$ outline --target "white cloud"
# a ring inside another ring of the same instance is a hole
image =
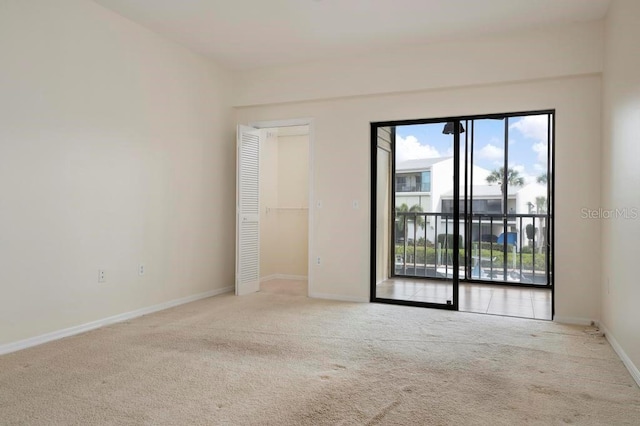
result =
[[[498,147],[490,143],[482,147],[479,151],[478,149],[478,154],[481,159],[492,160],[498,160],[504,158],[504,149]]]
[[[509,126],[512,129],[518,130],[524,137],[546,142],[547,138],[547,115],[534,115],[532,116],[526,116]]]
[[[539,163],[535,163],[533,167],[536,172],[542,172],[546,173],[547,171],[547,166],[544,164]]]
[[[546,142],[538,142],[532,146],[533,151],[536,152],[538,161],[546,165],[547,159],[548,148]]]
[[[396,162],[404,161],[412,159],[429,158],[436,158],[441,156],[437,149],[427,144],[424,145],[420,143],[416,137],[410,135],[405,138],[397,134],[396,139]]]
[[[547,155],[548,145],[547,141],[548,133],[548,126],[547,115],[542,115],[538,116],[528,116],[524,117],[517,122],[511,125],[509,129],[517,129],[524,137],[536,140],[537,142],[532,145],[532,150],[537,154],[537,161],[546,164],[547,160]]]

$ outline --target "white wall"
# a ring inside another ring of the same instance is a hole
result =
[[[543,184],[531,183],[520,188],[516,194],[516,205],[515,212],[525,214],[529,213],[529,203],[534,204],[533,213],[537,213],[536,197],[543,197],[547,198],[547,186]],[[540,206],[544,209],[546,206]]]
[[[376,253],[376,284],[383,282],[390,276],[390,261],[389,259],[392,233],[390,212],[391,200],[391,187],[392,183],[390,182],[392,161],[390,153],[386,149],[377,148],[377,164],[376,168],[377,172],[376,181],[376,239],[375,243]],[[388,149],[390,142],[386,136],[389,134],[382,130],[387,128],[378,128],[378,145]]]
[[[281,136],[278,139],[279,166],[278,171],[278,206],[282,210],[278,212],[279,225],[278,230],[278,256],[277,269],[279,274],[302,277],[306,277],[308,273],[308,203],[309,187],[308,183],[309,169],[309,135],[303,135]]]
[[[552,108],[557,109],[556,244],[556,288],[557,315],[564,319],[599,319],[600,227],[599,222],[579,220],[581,206],[598,206],[600,202],[600,151],[601,83],[599,75],[553,79],[513,84],[492,85],[401,94],[238,108],[237,121],[243,123],[313,116],[315,133],[313,157],[315,199],[322,202],[322,209],[316,209],[312,228],[315,236],[312,257],[322,256],[322,264],[312,266],[312,294],[331,295],[344,299],[367,301],[369,297],[370,231],[369,183],[370,179],[370,122],[377,121],[533,110]],[[352,209],[352,200],[360,200],[360,209]],[[328,77],[322,87],[331,88],[332,80]]]
[[[0,222],[0,345],[137,309],[233,285],[234,243],[234,130],[226,89],[231,84],[227,73],[210,62],[87,0],[4,0],[0,2]],[[98,268],[107,270],[107,283],[97,284]],[[145,263],[147,274],[138,277],[137,264]]]
[[[600,189],[601,75],[603,64],[603,22],[596,22],[501,36],[434,44],[338,60],[243,71],[237,74],[235,102],[238,122],[247,122],[312,117],[316,120],[314,150],[315,198],[323,203],[311,226],[316,236],[312,257],[322,256],[322,265],[313,265],[310,292],[314,294],[351,300],[368,300],[369,228],[369,126],[370,121],[400,120],[549,109],[557,109],[556,242],[556,314],[563,322],[597,320],[600,316],[599,276],[600,272],[600,223],[580,220],[581,207],[600,204]],[[353,199],[361,201],[361,208],[355,212],[351,207]]]
[[[260,181],[259,185],[260,201],[260,279],[267,278],[278,273],[277,269],[278,255],[277,246],[279,237],[278,232],[279,224],[277,211],[274,209],[278,207],[278,142],[277,129],[267,130],[263,128],[260,150]]]
[[[453,158],[445,161],[434,164],[431,169],[431,197],[432,202],[431,211],[438,212],[442,212],[442,195],[447,192],[452,191],[454,186],[454,166]]]
[[[602,284],[602,320],[608,332],[619,344],[635,367],[636,380],[640,383],[640,310],[638,306],[640,299],[640,288],[637,269],[638,245],[640,238],[640,217],[633,216],[633,212],[640,214],[640,168],[638,164],[640,157],[640,141],[638,129],[640,122],[640,48],[637,42],[640,38],[640,3],[635,0],[615,0],[612,5],[607,20],[604,84],[604,141],[602,153],[602,203],[604,210],[619,209],[627,212],[628,218],[602,218],[603,265]]]
[[[598,73],[602,72],[603,34],[602,22],[594,22],[541,30],[452,42],[413,46],[393,51],[376,51],[360,57],[350,57],[332,61],[305,63],[299,65],[247,70],[237,73],[236,106],[244,106],[389,93],[410,92],[420,90],[505,83],[537,79]],[[419,116],[405,118],[423,118]]]

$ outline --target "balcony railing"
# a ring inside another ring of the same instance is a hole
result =
[[[547,240],[549,221],[549,216],[544,214],[473,214],[468,216],[465,221],[462,214],[459,229],[459,276],[461,280],[485,281],[495,283],[515,283],[541,285],[551,284],[550,244]],[[453,213],[397,212],[395,216],[394,271],[396,276],[447,278],[453,278],[453,240]]]

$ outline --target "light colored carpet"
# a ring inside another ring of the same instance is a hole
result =
[[[308,290],[308,284],[306,280],[296,280],[276,279],[260,283],[260,292],[274,293],[288,295],[307,296]]]
[[[565,424],[607,425],[640,424],[640,390],[604,338],[586,334],[583,327],[562,326],[551,322],[376,304],[339,303],[271,293],[259,293],[241,297],[222,295],[1,357],[0,362],[0,425],[40,424],[45,425],[140,424],[157,425],[216,424],[231,425],[462,425],[542,425]]]

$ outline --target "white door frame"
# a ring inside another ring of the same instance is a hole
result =
[[[315,137],[314,126],[314,118],[298,118],[296,119],[290,119],[266,121],[250,122],[248,126],[260,129],[299,126],[309,126],[308,144],[309,142],[308,172],[308,262],[307,279],[308,287],[307,294],[309,298],[314,294],[313,287],[313,276],[312,272],[314,253],[312,249],[314,247],[313,243],[315,239],[314,234],[314,213],[315,209],[314,186],[314,141]]]

